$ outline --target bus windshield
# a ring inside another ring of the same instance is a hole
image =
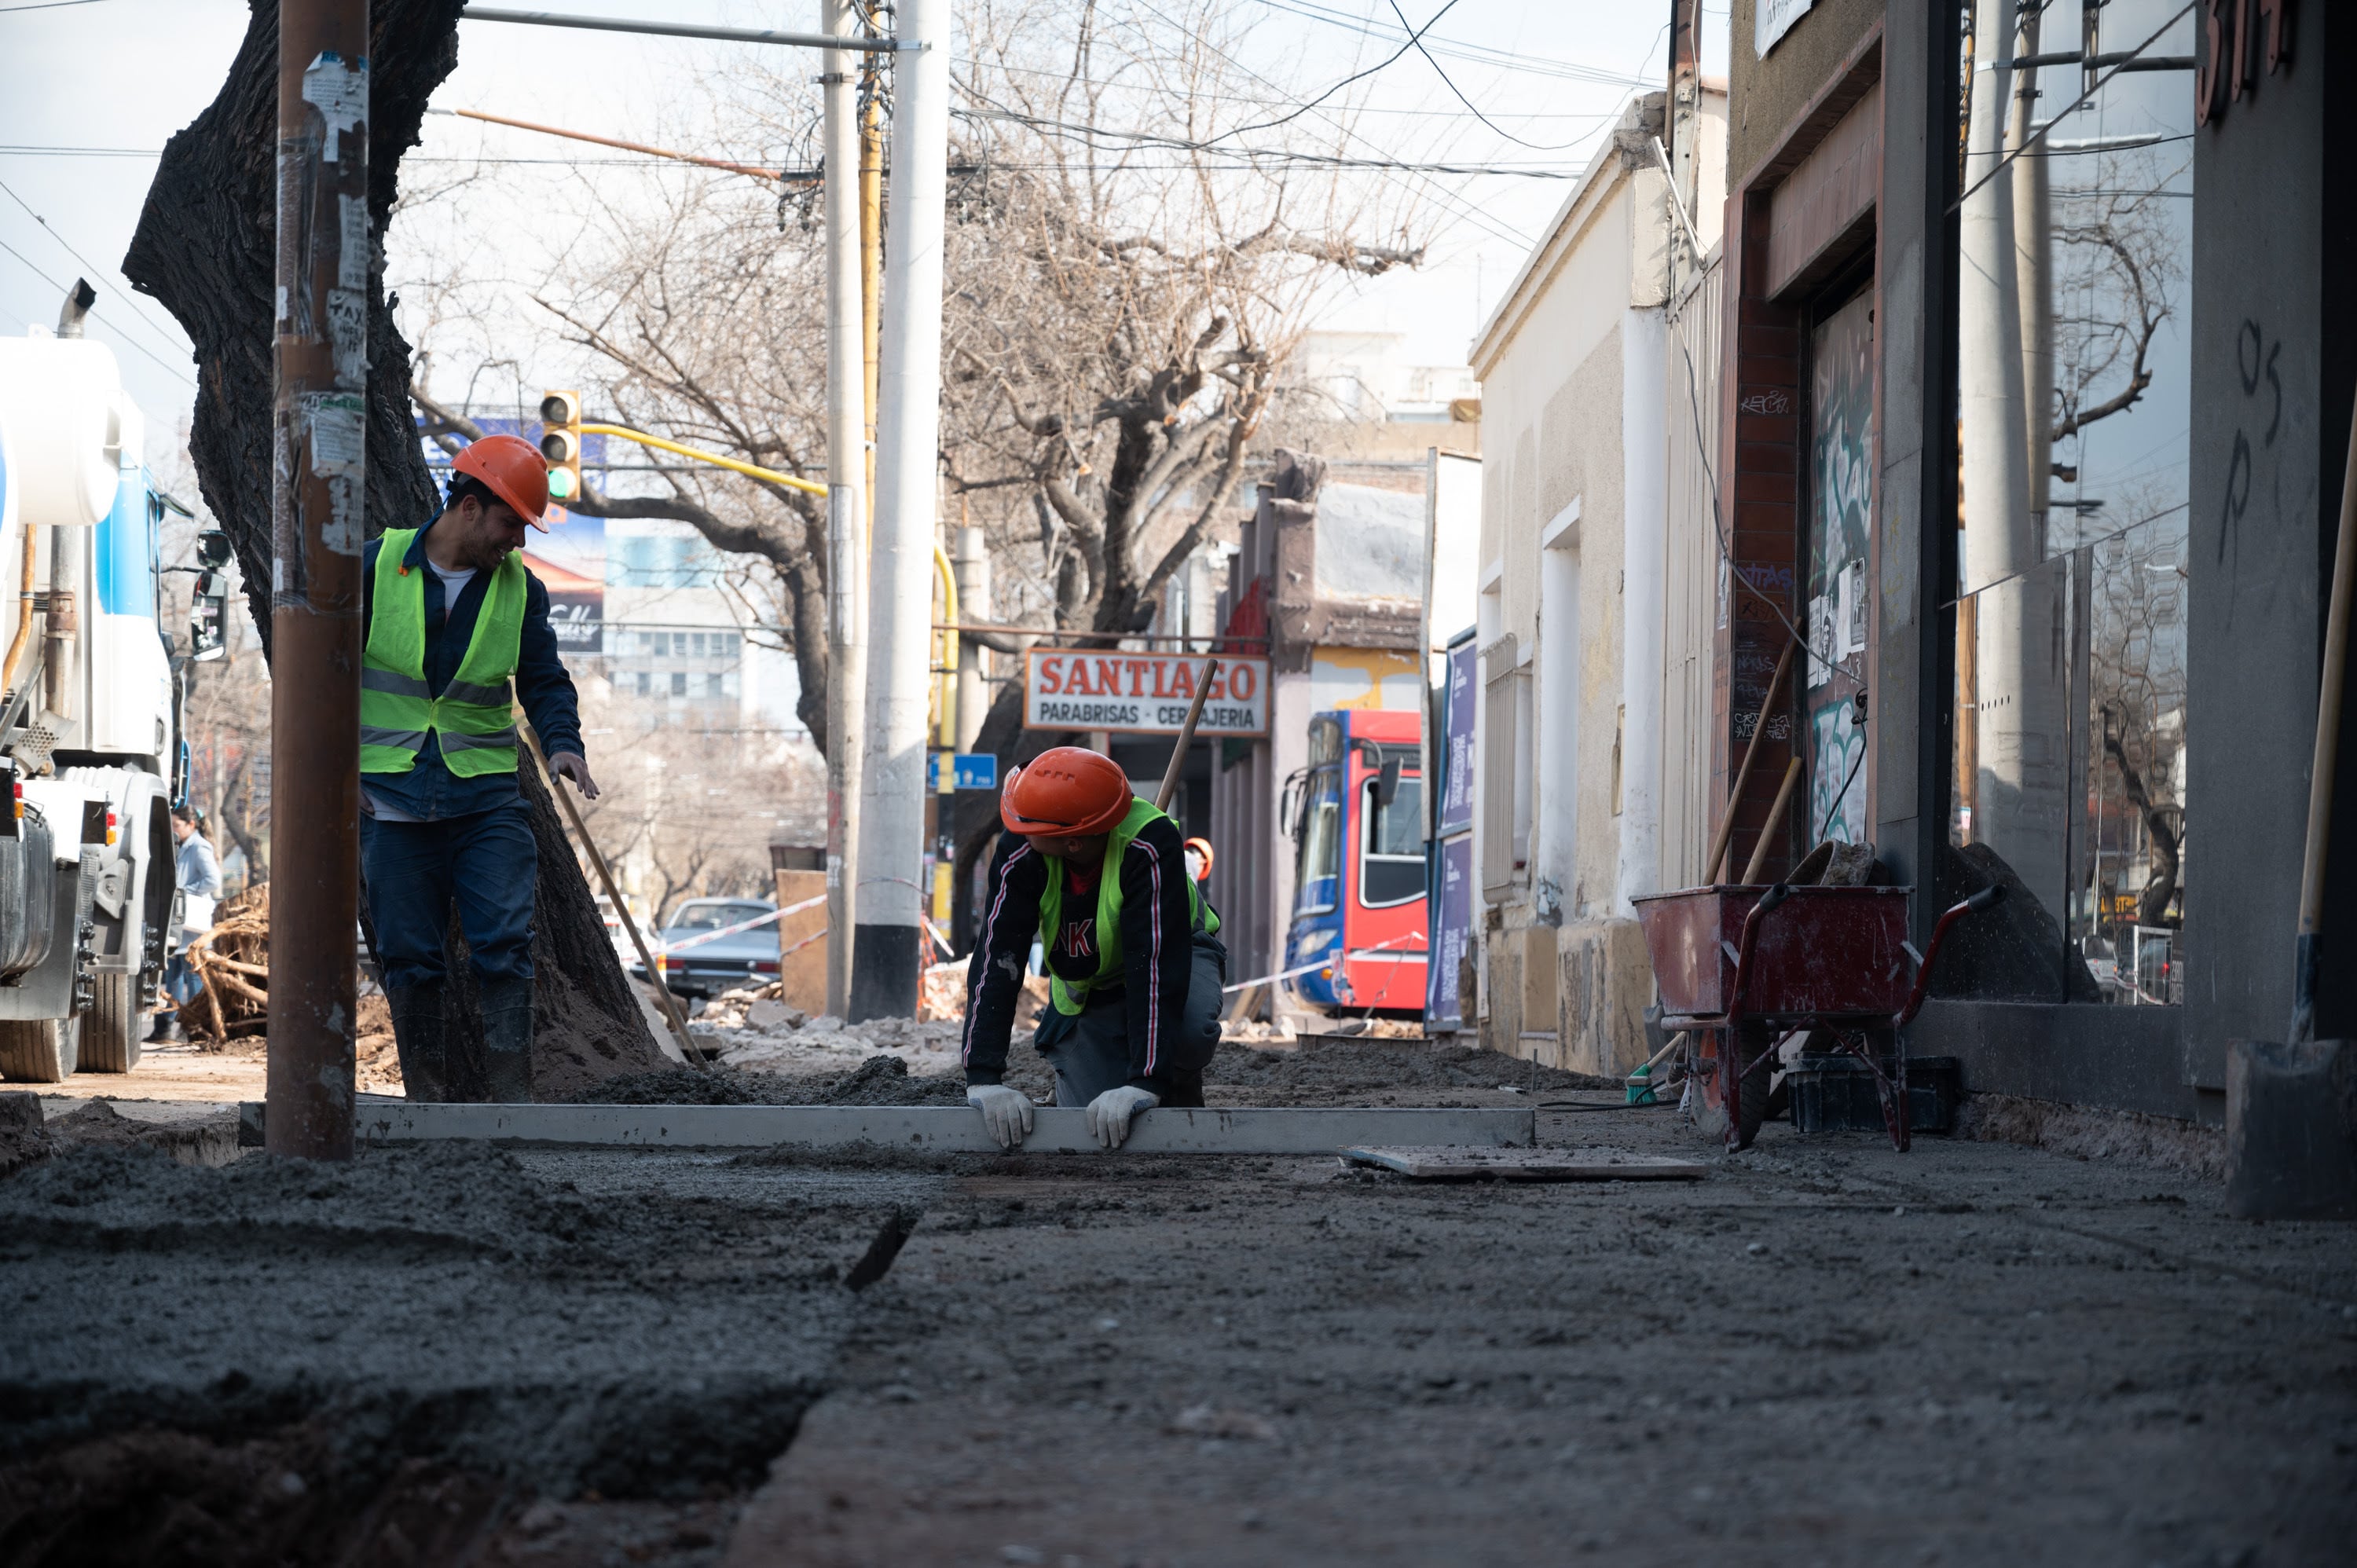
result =
[[[1340,830],[1341,777],[1339,768],[1320,768],[1312,775],[1304,804],[1297,880],[1297,912],[1305,914],[1329,911],[1338,905],[1341,852]]]

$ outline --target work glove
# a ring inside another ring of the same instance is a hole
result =
[[[1028,1096],[1005,1085],[971,1085],[967,1090],[967,1103],[981,1112],[989,1134],[1004,1149],[1014,1149],[1033,1131],[1035,1107]]]
[[[1121,1146],[1128,1134],[1133,1115],[1159,1104],[1158,1096],[1147,1090],[1129,1086],[1122,1086],[1101,1092],[1087,1107],[1087,1122],[1092,1134],[1103,1148],[1112,1149]]]

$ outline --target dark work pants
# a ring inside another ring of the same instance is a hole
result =
[[[1079,1016],[1071,1031],[1045,1051],[1056,1073],[1058,1106],[1085,1107],[1099,1094],[1127,1082],[1131,1066],[1125,1000],[1120,990],[1095,999]],[[1173,1047],[1163,1103],[1177,1108],[1201,1106],[1202,1078],[1218,1045],[1225,966],[1225,948],[1214,939],[1197,938],[1179,1037]]]
[[[530,978],[537,871],[536,850],[522,800],[494,810],[426,822],[393,822],[362,816],[362,864],[384,984],[388,991],[443,979],[446,972],[444,940],[454,904],[479,978]]]

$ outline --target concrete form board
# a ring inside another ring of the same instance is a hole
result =
[[[936,1153],[997,1153],[977,1112],[959,1106],[524,1105],[378,1102],[361,1107],[359,1136],[367,1143],[465,1140],[553,1146],[742,1148],[790,1144],[831,1146],[866,1144]],[[1123,1151],[1146,1154],[1329,1155],[1349,1145],[1444,1145],[1527,1148],[1535,1142],[1535,1112],[1527,1108],[1241,1108],[1207,1110],[1157,1109],[1136,1118]],[[1024,1153],[1100,1153],[1081,1109],[1039,1108]]]

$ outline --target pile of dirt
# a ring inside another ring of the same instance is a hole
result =
[[[1549,1068],[1473,1047],[1435,1046],[1417,1040],[1307,1036],[1290,1051],[1261,1050],[1223,1043],[1206,1075],[1207,1091],[1220,1090],[1214,1103],[1307,1106],[1342,1104],[1404,1091],[1491,1090],[1505,1088],[1541,1092],[1579,1089],[1611,1090],[1621,1086],[1611,1079]]]
[[[1223,1042],[1206,1073],[1206,1098],[1212,1105],[1294,1106],[1429,1102],[1437,1091],[1516,1090],[1543,1092],[1620,1089],[1613,1079],[1547,1068],[1476,1048],[1432,1046],[1419,1039],[1306,1037],[1296,1049],[1268,1050]],[[791,1074],[737,1068],[726,1061],[706,1072],[683,1067],[608,1080],[583,1094],[582,1102],[627,1104],[961,1105],[966,1101],[963,1073],[913,1073],[903,1056],[877,1053],[850,1071]],[[1025,1041],[1009,1050],[1004,1081],[1043,1102],[1053,1102],[1054,1080],[1050,1066]]]
[[[0,1244],[14,1328],[0,1368],[0,1553],[13,1561],[375,1562],[318,1548],[331,1531],[449,1478],[469,1507],[522,1508],[534,1497],[689,1499],[750,1487],[791,1438],[853,1317],[847,1275],[902,1199],[870,1184],[830,1200],[744,1172],[726,1192],[626,1182],[585,1193],[537,1165],[478,1144],[371,1149],[341,1165],[253,1155],[218,1170],[186,1166],[144,1146],[72,1148],[0,1183]],[[172,1536],[172,1549],[100,1559],[76,1553],[74,1540],[120,1540],[144,1519]],[[129,1332],[91,1332],[92,1302]],[[186,1502],[117,1512],[121,1497]]]
[[[2081,1160],[2124,1161],[2173,1171],[2210,1182],[2223,1181],[2227,1165],[2224,1132],[2169,1119],[1994,1094],[1968,1095],[1958,1119],[1957,1134],[1975,1141],[2021,1144]]]
[[[910,1075],[907,1060],[896,1055],[872,1055],[849,1072],[791,1075],[741,1069],[724,1063],[705,1071],[683,1067],[608,1080],[581,1096],[581,1103],[640,1104],[888,1105],[964,1104],[965,1093],[963,1078]]]
[[[38,1096],[27,1091],[0,1092],[0,1177],[48,1157],[50,1150]]]
[[[698,1104],[708,1105],[796,1103],[791,1096],[780,1098],[774,1090],[775,1079],[719,1066],[705,1069],[674,1066],[652,1071],[617,1077],[595,1084],[577,1097],[576,1103],[641,1105]]]
[[[238,1158],[236,1112],[229,1110],[162,1122],[124,1116],[110,1101],[99,1097],[48,1122],[45,1129],[54,1152],[83,1147],[150,1148],[183,1165],[223,1165]]]

